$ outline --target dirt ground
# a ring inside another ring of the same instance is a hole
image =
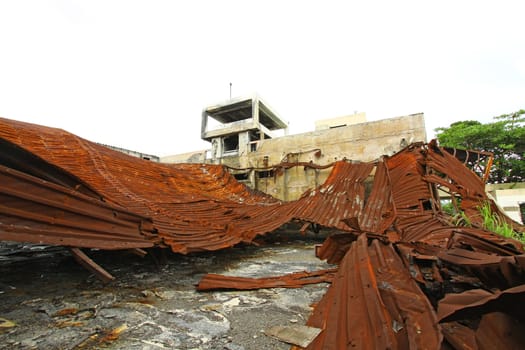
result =
[[[315,258],[314,246],[322,241],[322,237],[276,234],[269,235],[264,246],[241,246],[217,252],[185,256],[168,253],[164,264],[159,266],[150,254],[143,258],[124,252],[85,251],[85,252],[117,278],[106,286],[77,264],[65,250],[54,250],[20,260],[14,256],[0,255],[0,349],[225,349],[229,350],[270,349],[290,349],[289,345],[264,334],[265,330],[275,326],[303,325],[311,312],[311,305],[323,296],[328,286],[325,282],[296,289],[279,288],[244,291],[196,292],[194,287],[206,272],[249,277],[274,276],[292,272],[324,269],[331,266]],[[10,251],[4,247],[3,252]]]

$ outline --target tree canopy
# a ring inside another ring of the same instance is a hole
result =
[[[500,183],[521,182],[525,181],[525,109],[515,112],[494,117],[494,122],[483,124],[478,121],[473,121],[469,120],[452,123],[449,127],[441,127],[434,130],[437,132],[437,138],[441,146],[490,152],[494,154],[494,162],[488,180],[489,183]]]

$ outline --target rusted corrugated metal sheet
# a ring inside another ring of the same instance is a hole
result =
[[[121,207],[109,204],[76,191],[57,185],[0,165],[0,239],[5,240],[55,245],[104,249],[116,249],[145,248],[154,246],[159,240],[153,229],[151,220],[128,211]]]
[[[249,242],[258,234],[274,230],[283,224],[281,220],[275,220],[277,211],[273,208],[282,204],[270,196],[254,192],[236,181],[223,167],[214,165],[169,165],[150,162],[123,154],[93,143],[61,130],[4,119],[0,119],[0,136],[7,147],[16,147],[38,159],[49,168],[56,167],[69,178],[77,180],[76,186],[89,189],[107,203],[113,203],[138,216],[148,218],[164,244],[170,246],[173,251],[184,253],[195,251],[223,249],[244,241]],[[64,182],[54,181],[56,185],[63,186]],[[257,222],[252,219],[257,217],[261,219]],[[71,232],[71,236],[75,237],[75,232]],[[290,216],[283,221],[290,220]]]
[[[442,341],[442,337],[435,312],[427,298],[412,278],[391,244],[384,244],[374,239],[369,246],[367,236],[363,233],[351,246],[341,263],[337,274],[332,285],[316,308],[307,325],[323,329],[323,332],[306,349],[439,349]]]

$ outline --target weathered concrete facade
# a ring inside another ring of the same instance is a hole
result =
[[[248,170],[232,170],[238,179],[246,179],[250,186],[284,200],[294,200],[307,190],[323,183],[330,172],[330,168],[320,169],[307,166],[311,164],[326,166],[337,160],[346,159],[357,161],[370,161],[376,159],[382,155],[391,155],[413,142],[420,141],[426,141],[426,134],[423,114],[415,114],[407,116],[357,124],[343,127],[321,130],[278,138],[261,140],[258,144],[256,150],[239,156],[227,157],[220,159],[221,163],[234,168],[243,168]],[[282,163],[293,164],[301,165],[288,168],[278,165]]]
[[[160,162],[165,163],[206,163],[206,155],[210,153],[210,150],[199,150],[201,151],[196,151],[184,153],[173,155],[165,156],[160,158]]]

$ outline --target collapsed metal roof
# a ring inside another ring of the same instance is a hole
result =
[[[520,340],[519,335],[509,337],[495,326],[502,321],[523,330],[523,314],[511,306],[525,302],[525,255],[520,243],[482,229],[477,207],[483,202],[491,203],[492,210],[505,217],[485,193],[483,181],[450,153],[434,144],[413,144],[396,154],[370,163],[336,162],[324,185],[306,192],[298,201],[284,203],[241,185],[223,166],[198,164],[173,165],[154,163],[116,152],[61,130],[0,118],[0,239],[72,247],[78,256],[78,248],[116,249],[166,247],[177,253],[220,250],[244,242],[252,242],[257,236],[273,231],[294,219],[334,229],[339,232],[328,238],[318,252],[319,257],[339,265],[330,289],[315,309],[307,325],[323,330],[308,349],[359,348],[363,349],[474,348],[503,337],[509,349]],[[446,189],[471,220],[471,227],[458,227],[441,210],[438,189]],[[225,286],[281,286],[283,281],[239,281],[230,277]],[[220,277],[214,276],[207,287],[214,283],[225,285]],[[505,218],[517,230],[523,232],[523,226]],[[487,328],[495,333],[490,340],[486,336]],[[291,285],[302,284],[292,277]]]

